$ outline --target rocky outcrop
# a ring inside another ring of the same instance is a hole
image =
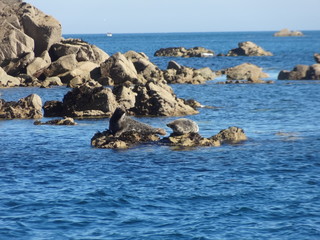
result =
[[[296,65],[292,71],[284,70],[281,71],[278,76],[278,80],[320,80],[320,64],[315,64],[310,66],[304,65]]]
[[[274,33],[274,35],[272,36],[279,37],[283,37],[298,36],[303,36],[305,35],[301,32],[299,31],[291,31],[288,29],[283,29],[278,32]]]
[[[50,120],[46,122],[42,122],[38,120],[34,122],[34,125],[77,125],[77,123],[75,122],[73,118],[65,117],[62,119],[58,119]]]
[[[52,17],[45,14],[30,4],[19,1],[2,1],[0,9],[0,21],[1,23],[0,38],[4,44],[1,44],[0,51],[0,62],[1,62],[7,59],[13,59],[18,58],[27,53],[34,52],[36,57],[40,56],[44,51],[49,49],[53,43],[60,41],[61,35],[61,26],[59,22]]]
[[[135,105],[131,110],[135,115],[150,116],[180,116],[197,114],[199,112],[189,105],[182,99],[178,98],[174,93],[171,87],[167,85],[165,81],[155,82],[157,81],[149,81],[144,85],[135,85],[132,90],[136,94]]]
[[[264,81],[260,79],[269,77],[269,75],[261,71],[263,69],[253,64],[247,63],[243,63],[243,64],[230,68],[221,71],[222,74],[226,74],[227,78],[226,84],[227,83],[272,83],[269,81]]]
[[[42,102],[41,98],[37,95],[33,94],[21,99],[17,102],[6,102],[5,100],[1,99],[0,100],[0,119],[16,119],[14,118],[23,119],[28,119],[32,118],[34,119],[38,118],[42,118]]]
[[[216,76],[214,72],[209,68],[208,67],[199,69],[195,69],[179,65],[179,64],[174,61],[170,61],[167,68],[168,69],[163,72],[164,79],[170,84],[180,83],[197,84],[202,84],[206,82],[208,80],[213,80]]]
[[[214,52],[211,50],[201,47],[196,47],[188,49],[187,49],[183,47],[172,47],[170,48],[162,48],[158,50],[154,53],[154,56],[158,56],[177,57],[187,57],[185,58],[192,57],[212,57],[214,56]]]
[[[234,127],[230,127],[227,129],[222,130],[217,134],[215,135],[210,138],[212,140],[218,141],[222,144],[228,143],[229,144],[235,144],[247,140],[247,137],[245,133],[244,134],[244,130],[238,127],[232,126]]]
[[[88,118],[93,117],[97,118],[102,117],[110,117],[113,112],[118,105],[114,96],[111,89],[104,87],[98,83],[92,81],[86,83],[81,86],[75,88],[68,92],[64,97],[62,102],[56,101],[49,101],[44,104],[44,113],[45,117],[60,117],[64,116],[82,118]]]
[[[238,48],[233,49],[228,52],[227,56],[270,56],[274,55],[270,52],[266,51],[262,48],[254,43],[249,41],[245,41],[247,42],[242,42],[238,43]]]
[[[316,63],[320,63],[320,53],[316,53],[314,54],[314,58],[316,62]]]

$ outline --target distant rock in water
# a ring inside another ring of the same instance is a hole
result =
[[[243,64],[230,68],[223,70],[221,70],[221,74],[225,74],[227,77],[227,81],[225,82],[229,84],[232,83],[273,83],[269,81],[264,81],[260,78],[266,78],[270,76],[262,71],[262,68],[250,63],[243,63]]]
[[[201,47],[196,47],[188,49],[187,49],[183,47],[171,47],[169,48],[162,48],[158,50],[154,53],[154,56],[158,56],[177,57],[186,57],[184,58],[193,57],[212,57],[214,56],[214,52],[211,50]]]
[[[238,48],[237,48],[230,50],[226,56],[270,56],[274,55],[270,52],[266,51],[261,47],[250,41],[245,41],[247,42],[242,42],[238,43]]]
[[[34,122],[34,125],[77,125],[77,123],[75,122],[73,118],[65,117],[62,119],[58,119],[50,120],[46,122],[42,122],[38,120]]]
[[[314,64],[310,66],[306,65],[298,65],[293,68],[294,69],[290,71],[286,70],[283,70],[279,73],[278,78],[278,80],[320,80],[320,64],[318,63],[319,64]]]
[[[6,102],[5,100],[1,99],[0,100],[0,119],[33,119],[42,118],[42,101],[40,97],[36,94],[33,94],[21,99],[17,102]]]
[[[272,36],[279,37],[283,37],[298,36],[303,36],[305,35],[301,32],[299,31],[291,31],[288,29],[283,29],[278,32],[274,33],[274,35]]]

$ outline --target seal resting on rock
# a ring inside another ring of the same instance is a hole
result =
[[[199,130],[198,124],[195,122],[189,119],[184,118],[180,118],[169,123],[166,125],[169,127],[173,130],[173,133],[178,135],[182,135],[190,133],[197,133]]]
[[[151,126],[147,124],[139,122],[126,116],[126,111],[121,107],[117,107],[110,119],[109,124],[109,131],[116,137],[118,137],[123,133],[127,131],[134,131],[146,134],[150,133],[151,134],[155,134],[166,135],[166,131],[164,129],[158,128],[154,128]]]

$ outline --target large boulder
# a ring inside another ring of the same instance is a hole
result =
[[[0,67],[0,88],[5,87],[15,87],[19,86],[21,82],[19,78],[13,77],[9,75]]]
[[[17,102],[6,102],[5,100],[1,99],[0,100],[0,119],[13,119],[17,118],[22,119],[28,119],[32,118],[34,119],[38,118],[42,118],[42,102],[41,97],[35,94],[33,94],[21,99]]]
[[[278,76],[278,80],[320,80],[320,64],[315,64],[310,66],[306,65],[296,65],[292,71],[284,70],[281,71]]]
[[[238,48],[233,49],[228,52],[227,56],[270,56],[274,55],[270,52],[266,51],[262,48],[254,43],[250,41],[245,41],[247,42],[242,42],[238,43]]]
[[[144,85],[135,85],[132,91],[137,94],[135,106],[131,110],[134,114],[138,115],[151,116],[180,116],[196,114],[199,112],[189,105],[184,100],[177,97],[174,93],[171,87],[164,81],[149,81]]]
[[[227,83],[267,83],[264,81],[260,79],[262,78],[266,78],[270,76],[262,71],[262,68],[250,63],[243,63],[243,64],[230,68],[227,69],[222,71],[223,74],[226,74],[227,78]]]
[[[170,84],[181,83],[198,84],[202,84],[206,82],[208,80],[213,80],[215,77],[215,73],[209,68],[208,67],[199,69],[195,69],[179,65],[179,64],[173,61],[170,61],[168,65],[167,70],[165,70],[163,75],[165,80]]]
[[[297,36],[303,36],[304,34],[302,32],[298,31],[291,31],[288,29],[283,29],[278,32],[274,33],[274,35],[272,36],[278,37],[282,37]]]
[[[188,49],[187,49],[183,47],[172,47],[168,48],[162,48],[158,50],[154,53],[154,56],[158,56],[177,57],[210,57],[214,56],[214,52],[211,50],[201,47],[196,47]]]
[[[52,58],[54,61],[60,58],[61,57],[72,54],[75,54],[78,62],[85,61],[89,61],[94,63],[99,64],[105,61],[109,58],[109,55],[95,45],[92,45],[80,39],[64,39],[60,42],[56,43],[51,46],[50,50],[50,54]]]
[[[118,105],[114,96],[110,88],[105,88],[101,85],[95,81],[91,81],[79,86],[74,88],[65,95],[63,99],[62,103],[58,101],[49,101],[44,104],[45,116],[47,117],[58,116],[60,117],[65,116],[81,118],[91,118],[110,117]]]
[[[122,84],[128,81],[134,83],[145,83],[145,79],[144,78],[139,76],[137,71],[132,61],[126,58],[126,56],[120,53],[116,53],[104,62],[100,64],[101,74],[101,78],[108,79],[112,79],[112,84],[117,85]]]

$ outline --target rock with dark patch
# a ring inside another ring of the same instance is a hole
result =
[[[316,62],[316,63],[320,63],[320,53],[316,53],[314,54],[314,58]]]
[[[41,97],[35,94],[33,94],[21,99],[17,102],[6,102],[5,100],[1,99],[0,100],[0,119],[17,119],[15,118],[22,119],[33,119],[42,118],[42,102]]]
[[[270,52],[266,51],[261,47],[250,41],[245,41],[247,42],[242,42],[238,43],[238,48],[233,49],[228,52],[227,56],[270,56],[274,55]]]
[[[278,78],[278,80],[320,80],[320,64],[314,64],[310,66],[304,65],[296,65],[292,71],[283,70],[279,73]]]

